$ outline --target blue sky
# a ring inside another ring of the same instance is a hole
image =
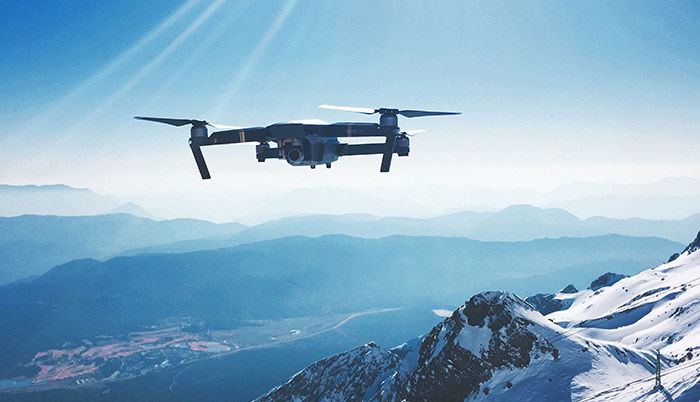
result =
[[[2,1],[0,33],[0,116],[6,124],[0,139],[6,161],[0,181],[14,184],[59,182],[122,194],[197,192],[212,195],[224,188],[256,192],[256,183],[273,181],[286,188],[342,183],[351,187],[406,187],[418,183],[457,186],[465,183],[496,186],[545,187],[580,180],[605,181],[650,181],[665,176],[699,176],[700,86],[700,5],[694,1],[588,1],[326,1],[318,0],[242,1],[224,0],[84,2],[38,1]],[[427,128],[428,132],[413,140],[412,157],[398,160],[391,175],[379,175],[376,156],[341,160],[331,172],[300,171],[276,160],[258,166],[251,146],[210,148],[205,150],[216,183],[199,183],[186,143],[187,131],[131,120],[134,115],[200,118],[231,125],[259,125],[304,118],[319,118],[329,121],[369,120],[362,116],[315,109],[320,103],[454,110],[465,112],[460,117],[401,120],[403,128]]]

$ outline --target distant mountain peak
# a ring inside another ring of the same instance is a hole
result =
[[[131,202],[127,202],[105,213],[109,214],[114,214],[123,213],[146,218],[151,219],[155,219],[155,216],[140,206]]]
[[[599,289],[603,287],[610,286],[616,283],[622,279],[629,277],[628,275],[617,274],[612,272],[608,272],[593,280],[588,288],[594,291]]]
[[[577,288],[572,284],[570,284],[560,291],[560,293],[572,294],[578,292]]]
[[[527,310],[532,310],[531,306],[521,298],[512,293],[504,291],[487,291],[478,294],[470,298],[459,311],[463,313],[468,321],[469,325],[481,327],[485,325],[494,330],[500,329],[503,324],[501,316],[510,310],[517,306],[521,307]]]

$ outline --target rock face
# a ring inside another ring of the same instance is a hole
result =
[[[564,299],[558,296],[579,293],[574,284],[570,284],[556,294],[544,294],[542,293],[527,297],[525,300],[544,316],[553,312],[568,308],[570,304],[570,300]]]
[[[482,383],[490,379],[495,369],[504,368],[523,368],[536,358],[558,359],[559,351],[546,339],[528,330],[534,324],[527,319],[518,315],[514,308],[531,309],[524,301],[510,293],[494,292],[486,292],[473,297],[450,317],[434,328],[423,340],[418,351],[418,365],[403,381],[398,381],[388,394],[396,399],[457,401],[479,391]]]
[[[260,401],[286,401],[309,400],[325,401],[348,400],[395,401],[462,401],[466,398],[522,399],[520,392],[533,392],[530,385],[545,381],[549,389],[541,395],[554,400],[572,398],[571,383],[574,376],[594,365],[593,360],[610,358],[611,348],[584,341],[572,341],[561,336],[561,329],[546,319],[523,300],[508,292],[486,292],[476,295],[425,335],[392,349],[385,351],[371,343],[320,361],[299,372],[287,382],[258,399]],[[622,351],[631,371],[648,373],[646,366],[653,356],[641,356],[632,351]],[[587,385],[578,385],[579,391],[586,391]],[[536,381],[528,381],[532,377],[542,377]],[[586,352],[578,361],[579,356],[585,348]],[[562,361],[562,347],[566,355]]]
[[[482,383],[492,378],[494,370],[505,368],[524,368],[534,359],[558,359],[559,351],[542,336],[530,330],[534,323],[517,312],[521,310],[532,311],[532,307],[513,294],[502,292],[484,292],[473,297],[449,317],[436,326],[425,336],[385,352],[373,344],[365,345],[318,362],[301,371],[288,382],[259,399],[263,401],[294,400],[298,398],[317,400],[366,400],[461,401],[469,395],[480,392]],[[489,393],[486,387],[483,392]]]
[[[372,342],[346,352],[318,361],[297,374],[287,383],[258,399],[263,401],[294,400],[294,395],[303,395],[305,399],[314,400],[362,400],[370,398],[380,382],[384,380],[385,374],[397,368],[400,360],[398,356],[390,351],[384,351]]]
[[[537,311],[539,311],[541,314],[546,315],[556,311],[559,311],[568,307],[567,301],[556,298],[557,294],[535,294],[537,295],[529,296],[524,300],[531,304]]]

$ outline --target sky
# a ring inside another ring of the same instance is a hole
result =
[[[0,182],[12,184],[62,183],[147,201],[152,207],[179,208],[184,215],[196,215],[195,209],[220,208],[213,200],[259,200],[273,194],[314,186],[340,186],[374,193],[413,192],[426,195],[447,188],[457,197],[469,198],[468,186],[545,190],[576,181],[633,183],[653,181],[668,176],[700,177],[700,24],[700,4],[695,1],[437,1],[220,0],[85,2],[37,0],[0,2],[0,116],[5,125],[0,135],[3,161]],[[463,115],[399,120],[402,128],[428,130],[412,139],[410,158],[394,158],[390,174],[379,174],[380,156],[344,157],[329,170],[292,167],[280,160],[259,164],[254,158],[254,144],[204,148],[213,180],[201,182],[187,144],[188,130],[131,119],[137,115],[203,119],[226,125],[257,126],[283,121],[317,118],[329,121],[375,121],[374,117],[315,108],[323,103],[355,106],[414,108],[461,111]]]

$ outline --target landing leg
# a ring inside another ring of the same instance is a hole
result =
[[[331,167],[331,163],[326,163],[326,168],[330,169]]]
[[[316,165],[310,165],[311,169],[315,169],[316,167]]]

